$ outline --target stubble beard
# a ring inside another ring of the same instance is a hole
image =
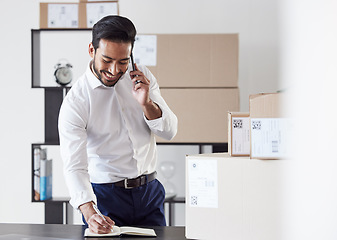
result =
[[[121,73],[119,78],[111,85],[107,85],[102,79],[102,75],[97,69],[95,65],[95,57],[94,57],[91,63],[91,68],[93,72],[97,79],[99,79],[102,84],[107,87],[111,87],[115,86],[115,85],[120,79],[124,74],[125,73]]]

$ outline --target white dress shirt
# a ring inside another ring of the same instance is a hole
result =
[[[97,79],[90,69],[90,62],[86,71],[74,84],[64,99],[59,114],[59,130],[61,154],[64,164],[64,174],[71,198],[70,202],[73,207],[78,208],[81,204],[91,201],[97,202],[90,182],[97,183],[111,183],[119,181],[125,178],[134,178],[140,175],[154,172],[156,167],[157,159],[156,143],[154,134],[168,140],[172,139],[177,131],[177,118],[167,105],[161,95],[156,79],[145,66],[137,66],[150,81],[150,88],[149,93],[150,99],[158,105],[162,111],[162,117],[154,120],[147,120],[140,105],[132,94],[133,85],[128,70],[121,78],[114,87],[106,87]]]

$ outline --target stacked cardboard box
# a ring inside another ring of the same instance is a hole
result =
[[[118,1],[79,1],[81,2],[67,3],[40,3],[40,28],[92,28],[93,24],[103,17],[107,15],[113,14],[118,15],[119,12],[118,7]]]
[[[250,158],[263,159],[276,159],[285,158],[288,152],[287,140],[289,139],[290,129],[290,120],[284,117],[281,111],[281,104],[284,93],[263,93],[259,94],[251,95],[249,99],[250,113],[228,113],[228,117],[229,125],[228,123],[229,143],[229,152],[231,156],[250,156]],[[249,119],[249,124],[241,124],[239,130],[234,128],[239,120],[243,123],[244,119]],[[246,146],[249,145],[249,150],[247,151],[238,153],[236,147],[241,146],[240,150],[242,150],[242,146]],[[245,136],[249,135],[251,137],[242,137],[241,133],[245,133]]]
[[[239,93],[238,89],[217,88],[169,88],[167,89],[161,89],[162,95],[172,110],[177,115],[179,124],[177,136],[172,140],[173,142],[202,143],[227,142],[227,137],[226,114],[229,109],[235,110],[239,108]],[[165,140],[158,139],[158,141],[163,141]]]
[[[157,34],[157,65],[148,67],[152,73],[157,77],[161,87],[182,88],[236,88],[238,87],[238,34]]]
[[[281,107],[282,97],[284,97],[284,93],[263,93],[250,96],[250,121],[251,143],[251,148],[250,157],[258,159],[278,159],[287,157],[289,147],[287,146],[291,128],[289,119],[284,117]]]
[[[227,136],[227,128],[226,115],[228,111],[239,111],[238,68],[238,34],[157,34],[157,65],[148,67],[156,77],[161,88],[161,93],[168,104],[178,117],[178,131],[177,136],[170,142],[205,143],[223,143],[228,141]],[[165,140],[158,138],[158,142],[166,142]]]
[[[288,161],[283,160],[275,161],[266,161],[254,159],[247,157],[232,157],[227,153],[216,153],[212,154],[203,154],[186,156],[186,203],[185,210],[186,221],[185,234],[187,239],[206,239],[219,240],[226,239],[275,240],[282,239],[282,216],[284,209],[282,209],[282,187],[281,182],[284,172],[287,167]]]
[[[264,160],[286,158],[287,148],[287,140],[289,132],[289,119],[284,118],[281,111],[281,104],[284,94],[279,93],[259,94],[250,96],[250,113],[228,112],[228,127],[229,153],[189,155],[186,159],[186,237],[192,239],[248,239],[257,240],[282,239],[282,202],[281,182],[284,171],[289,163],[287,160],[271,161]]]

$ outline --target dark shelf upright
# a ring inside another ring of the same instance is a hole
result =
[[[59,143],[58,124],[58,118],[59,112],[63,99],[63,89],[61,88],[45,88],[45,138],[45,142],[54,142]]]

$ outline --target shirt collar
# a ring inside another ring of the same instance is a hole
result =
[[[89,61],[86,72],[86,76],[88,80],[89,84],[92,89],[94,89],[101,86],[104,86],[99,79],[95,76],[91,70],[90,64],[91,66],[91,61]]]

